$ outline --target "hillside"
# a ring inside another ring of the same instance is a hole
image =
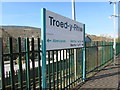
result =
[[[13,42],[14,50],[12,51],[16,51],[15,47],[16,49],[17,45],[14,43],[17,43],[17,37],[25,38],[26,37],[31,37],[29,38],[33,37],[36,38],[40,37],[41,33],[41,32],[40,28],[31,27],[27,26],[2,26],[2,29],[1,27],[0,32],[2,32],[4,47],[3,45],[4,49],[4,52],[8,52],[8,47],[7,49],[8,45],[8,37],[12,37],[13,39],[14,44]],[[113,39],[111,38],[105,37],[103,36],[99,36],[87,34],[85,35],[87,36],[93,41],[113,41]],[[23,46],[22,46],[23,48],[25,47]]]
[[[12,37],[13,39],[13,47],[14,45],[13,51],[16,52],[17,50],[16,51],[17,43],[16,45],[17,41],[18,36],[19,37],[23,38],[28,37],[32,38],[31,37],[37,38],[40,37],[40,30],[41,29],[32,27],[24,26],[2,26],[2,28],[0,28],[0,32],[2,33],[3,41],[3,50],[5,53],[9,51],[8,48],[8,37]]]
[[[91,38],[93,42],[94,41],[106,41],[110,42],[113,41],[113,38],[109,37],[102,36],[90,35],[88,34],[87,36]]]
[[[31,27],[27,26],[2,26],[3,34],[3,38],[5,38],[11,36],[15,38],[20,37],[24,38],[25,37],[36,37],[34,38],[40,37],[41,33],[41,32],[40,28]],[[86,34],[86,36],[90,37],[92,41],[113,41],[113,39],[111,37],[99,36],[94,35]]]
[[[13,38],[22,37],[22,38],[25,37],[36,37],[34,38],[40,37],[41,31],[40,33],[40,28],[36,28],[27,26],[2,26],[2,28],[6,33],[7,31],[7,35],[10,36],[15,37]],[[2,35],[3,34],[3,36],[7,37],[8,36],[4,35],[5,34],[3,31]]]

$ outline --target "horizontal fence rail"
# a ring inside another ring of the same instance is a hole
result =
[[[40,89],[38,90],[42,89],[42,76],[41,72],[42,68],[41,57],[42,52],[41,49],[40,38],[21,38],[19,37],[16,41],[12,38],[10,37],[8,40],[7,46],[6,44],[5,46],[3,42],[3,50],[2,59],[3,63],[2,76],[2,81],[3,81],[1,85],[2,89]],[[83,53],[82,48],[74,48],[72,49],[50,50],[46,52],[46,89],[68,89],[72,88],[82,81],[82,59]],[[111,61],[113,57],[113,42],[103,42],[105,41],[99,42],[101,41],[97,42],[86,43],[86,76],[87,78],[89,74],[92,73],[99,68],[104,66],[107,62]],[[116,46],[116,53],[119,54],[120,52],[120,43],[117,43]]]

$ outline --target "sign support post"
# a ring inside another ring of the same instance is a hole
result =
[[[84,43],[83,42],[84,46],[82,49],[82,79],[84,83],[86,79],[86,48],[85,35],[85,23],[84,25],[84,33],[83,37],[84,39],[83,41]]]
[[[41,33],[42,47],[42,90],[45,90],[46,86],[46,10],[47,9],[43,8],[41,10],[41,21],[42,19],[41,24]]]

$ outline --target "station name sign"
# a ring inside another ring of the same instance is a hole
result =
[[[59,27],[63,29],[69,29],[70,31],[74,30],[78,31],[82,31],[82,27],[80,27],[76,24],[72,25],[68,23],[70,22],[65,21],[67,22],[60,21],[55,19],[54,17],[50,16],[49,17],[49,24],[53,26]]]
[[[64,49],[71,48],[78,48],[83,47],[84,41],[84,24],[78,22],[68,18],[52,12],[47,10],[46,10],[45,14],[46,12],[46,50]]]

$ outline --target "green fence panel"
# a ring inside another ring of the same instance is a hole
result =
[[[2,78],[3,87],[2,88],[8,89],[12,88],[10,89],[37,89],[41,90],[42,88],[41,83],[42,85],[42,81],[41,68],[42,70],[41,61],[41,53],[40,38],[37,38],[37,41],[35,41],[35,38],[25,38],[25,40],[19,37],[17,40],[19,42],[16,42],[17,48],[17,52],[13,52],[14,47],[12,38],[9,38],[8,41],[8,45],[9,51],[8,53],[4,53],[3,51],[2,59],[3,57],[3,62],[2,71],[4,72],[1,74],[5,76],[5,77]],[[75,48],[73,49],[51,50],[47,51],[46,54],[46,89],[61,89],[59,90],[66,89],[70,89],[72,88],[80,82],[82,81],[82,64],[83,64],[82,60],[83,56],[82,48]],[[111,42],[93,42],[88,44],[86,44],[86,64],[85,69],[88,77],[89,72],[90,73],[92,73],[98,69],[98,68],[103,66],[108,62],[113,59],[113,43]],[[8,61],[10,61],[11,62],[7,64],[10,65],[10,72],[5,72],[4,66],[5,66]],[[119,54],[120,52],[120,43],[117,43],[116,46],[116,53]],[[74,53],[76,50],[76,68],[74,64],[75,64]],[[18,59],[18,63],[16,64],[14,64],[16,61],[15,57],[19,58]],[[15,66],[19,66],[18,70],[15,71]],[[25,45],[25,50],[22,50],[22,49],[24,45]],[[23,45],[22,46],[23,41],[25,44]],[[7,58],[7,61],[4,59]],[[23,61],[27,61],[23,63]],[[75,72],[75,69],[76,69],[76,74]],[[22,68],[25,67],[24,69]]]
[[[41,88],[41,55],[40,57],[41,52],[40,47],[41,49],[40,44],[40,38],[36,39],[39,41],[36,41],[36,46],[34,44],[34,38],[28,39],[30,38],[26,38],[24,41],[23,38],[18,37],[17,42],[13,42],[13,39],[11,38],[8,39],[8,47],[9,51],[8,53],[4,52],[3,53],[3,57],[2,55],[3,61],[3,66],[2,70],[3,69],[2,73],[4,74],[5,73],[3,80],[5,80],[1,83],[4,83],[2,89],[13,89],[11,90],[16,89],[36,89],[36,88],[40,90]],[[13,52],[14,46],[15,45],[17,45],[16,52]],[[25,46],[25,50],[23,50],[24,44]],[[36,68],[35,63],[37,63],[37,67]],[[17,71],[16,68],[16,67],[18,67]],[[22,43],[24,42],[25,44]],[[31,67],[30,65],[31,62]],[[31,39],[31,43],[30,41]],[[10,68],[10,72],[9,70]],[[14,44],[15,43],[17,44]],[[36,48],[36,51],[35,49]],[[25,61],[27,62],[24,62]]]

